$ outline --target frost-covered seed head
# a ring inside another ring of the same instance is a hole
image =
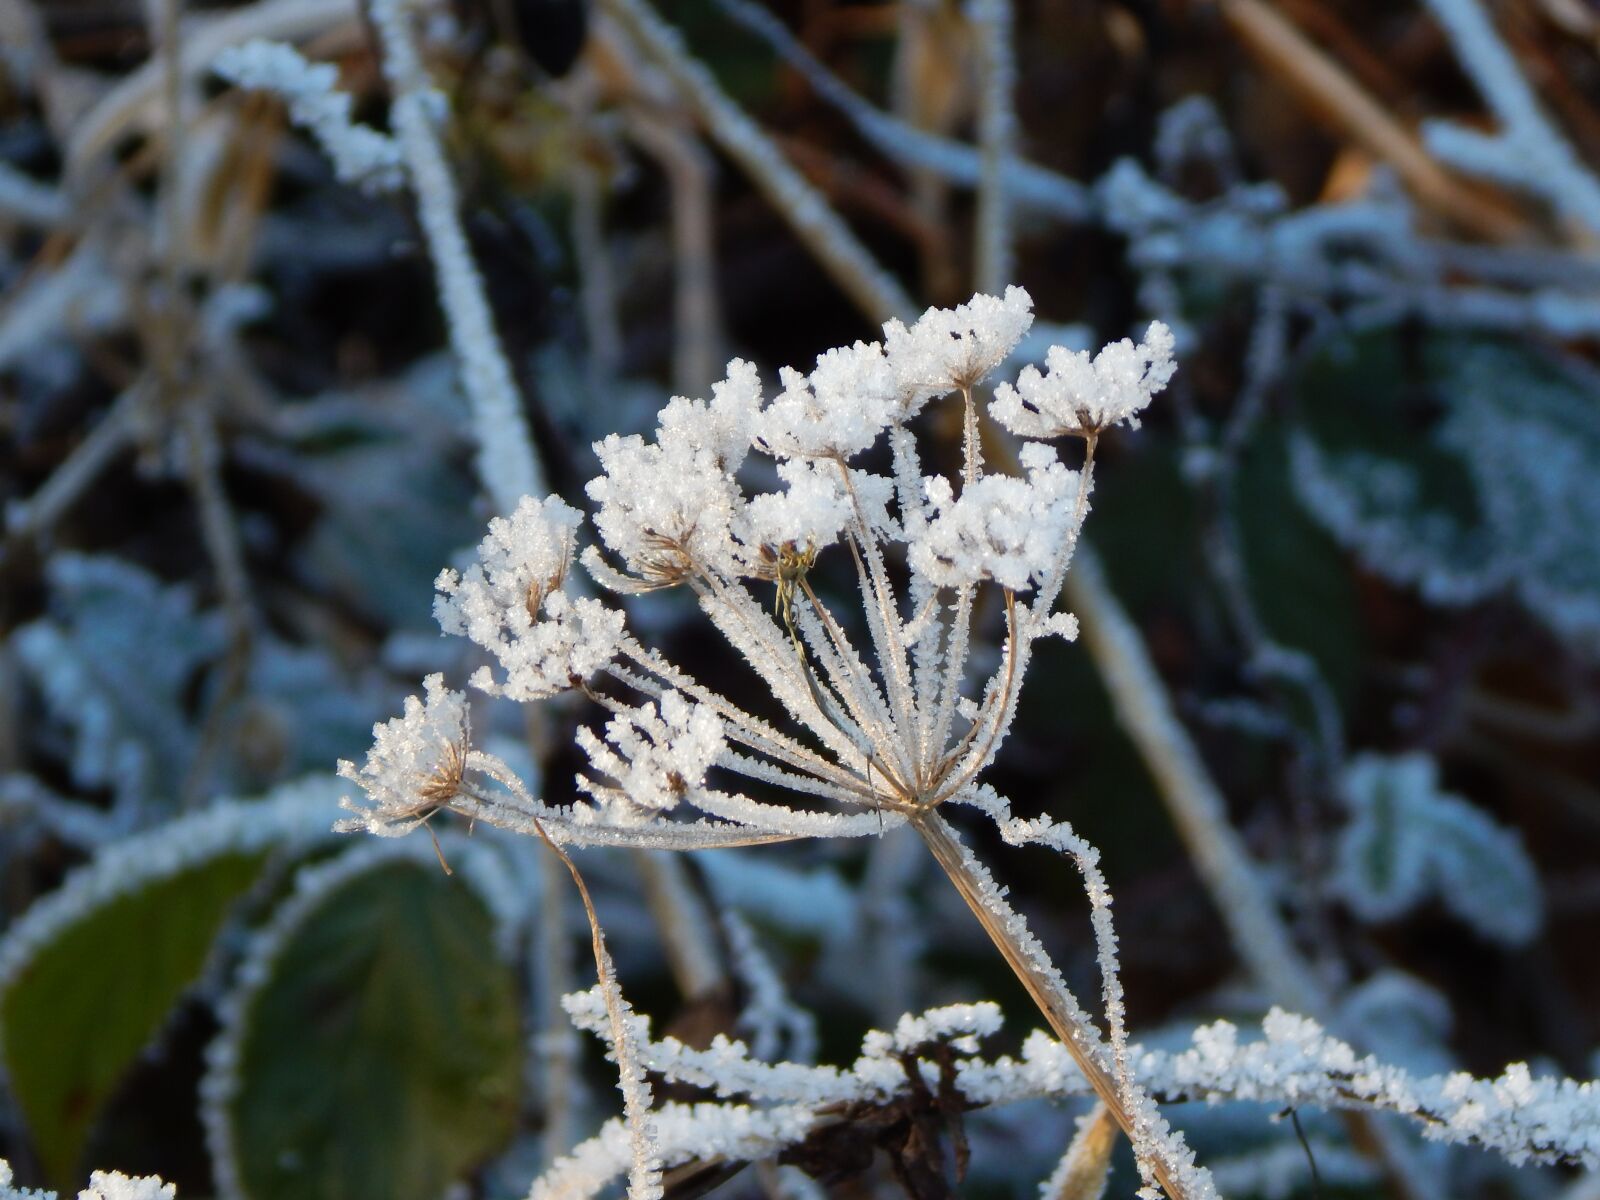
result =
[[[1015,387],[999,384],[989,410],[994,419],[1019,436],[1042,438],[1095,435],[1114,424],[1125,423],[1137,429],[1138,415],[1169,382],[1175,370],[1173,334],[1159,321],[1151,323],[1142,342],[1136,346],[1128,338],[1106,346],[1091,360],[1089,353],[1056,346],[1048,350],[1046,375],[1031,365],[1023,369]]]
[[[779,462],[777,471],[787,486],[783,492],[766,493],[753,497],[746,507],[743,525],[745,540],[767,558],[774,549],[789,545],[821,546],[833,543],[850,520],[851,506],[837,469],[831,464],[821,464],[802,459]]]
[[[776,457],[822,457],[846,459],[870,447],[895,418],[896,376],[880,344],[857,341],[853,346],[830,350],[817,358],[815,369],[806,377],[788,366],[779,373],[785,389],[755,418],[754,432],[757,445]]]
[[[622,437],[613,434],[594,446],[605,473],[588,483],[588,494],[599,506],[593,521],[602,539],[636,577],[643,589],[675,585],[701,573],[737,574],[738,552],[730,530],[741,499],[716,447],[694,441],[690,428],[661,429],[658,442],[648,443],[638,436]]]
[[[753,421],[763,402],[762,386],[755,366],[747,361],[735,358],[728,363],[726,379],[712,386],[712,397],[709,402],[674,396],[660,413],[658,440],[663,443],[682,443],[708,450],[720,470],[730,476],[738,471],[750,449]]]
[[[581,514],[553,496],[541,502],[525,496],[510,517],[493,519],[478,549],[479,560],[463,573],[446,568],[436,580],[435,615],[444,633],[463,634],[492,653],[507,673],[504,683],[497,682],[486,666],[474,675],[472,684],[488,692],[525,700],[554,694],[591,675],[613,656],[622,628],[622,617],[591,599],[574,598],[565,589]]]
[[[1032,299],[1022,287],[1008,287],[1003,298],[980,294],[953,309],[930,308],[909,328],[896,319],[883,325],[887,355],[895,376],[901,420],[916,414],[929,400],[963,388],[973,388],[1008,357],[1033,324]]]
[[[939,587],[973,584],[986,577],[1013,591],[1022,591],[1045,579],[1059,551],[1072,515],[1069,498],[1077,483],[1077,473],[1064,467],[1049,448],[1036,443],[1024,447],[1021,458],[1028,472],[1026,479],[989,474],[954,498],[949,481],[940,476],[925,480],[926,493],[935,514],[926,531],[910,548],[911,566]]]
[[[414,696],[406,698],[403,715],[373,726],[374,744],[361,768],[347,760],[339,762],[338,774],[363,788],[367,804],[344,796],[339,805],[357,816],[340,821],[336,828],[342,831],[364,830],[389,837],[408,833],[461,793],[470,739],[470,723],[465,694],[445,688],[442,675],[433,674],[424,681],[425,701]]]
[[[619,801],[625,801],[620,817],[629,818],[639,810],[669,811],[704,786],[706,774],[726,749],[723,723],[710,708],[692,701],[677,692],[667,692],[660,701],[620,712],[606,724],[604,741],[587,730],[580,730],[579,741],[597,771],[615,782],[609,786],[579,775],[579,788],[599,800],[603,809],[614,809]]]

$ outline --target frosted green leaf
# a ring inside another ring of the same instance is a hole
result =
[[[1523,944],[1537,932],[1541,922],[1541,900],[1536,871],[1516,833],[1500,825],[1463,798],[1439,789],[1435,761],[1423,754],[1411,754],[1390,758],[1367,754],[1352,759],[1341,780],[1341,795],[1351,815],[1338,840],[1331,888],[1357,916],[1374,923],[1395,919],[1433,897],[1485,937],[1509,944]]]
[[[497,949],[495,917],[461,874],[447,877],[430,856],[394,857],[371,862],[345,855],[283,907],[244,966],[241,987],[229,1003],[225,1031],[211,1055],[208,1119],[223,1195],[261,1200],[435,1200],[466,1171],[503,1145],[511,1133],[518,1107],[523,1041],[512,970]]]

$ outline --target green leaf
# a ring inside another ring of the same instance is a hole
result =
[[[1443,340],[1432,355],[1453,399],[1451,414],[1440,430],[1440,443],[1459,455],[1474,477],[1492,536],[1519,599],[1556,634],[1593,657],[1600,656],[1600,544],[1593,534],[1600,521],[1600,491],[1592,485],[1600,470],[1600,409],[1595,402],[1600,380],[1588,366],[1508,342]]]
[[[1537,933],[1542,921],[1542,902],[1537,872],[1515,831],[1503,826],[1468,801],[1440,788],[1435,761],[1422,753],[1390,757],[1364,754],[1352,759],[1341,780],[1339,790],[1352,818],[1340,833],[1331,888],[1357,916],[1374,923],[1395,919],[1431,895],[1484,936],[1512,946],[1525,943]]]
[[[222,646],[222,627],[217,614],[198,611],[191,588],[167,585],[137,566],[111,557],[61,553],[49,564],[50,614],[16,630],[13,641],[20,660],[38,684],[52,717],[72,730],[72,774],[77,783],[87,788],[108,788],[131,802],[170,799],[192,760],[196,736],[188,719],[186,696],[195,676]]]
[[[6,1070],[43,1166],[53,1185],[67,1190],[80,1175],[80,1157],[94,1120],[142,1049],[150,1042],[187,986],[198,976],[230,905],[256,878],[264,853],[224,853],[127,894],[110,894],[58,930],[8,977],[0,994],[0,1024]]]
[[[208,1082],[222,1102],[208,1120],[221,1123],[233,1186],[223,1191],[255,1200],[344,1200],[380,1196],[388,1200],[436,1200],[453,1181],[504,1143],[514,1128],[522,1066],[522,1035],[513,974],[497,950],[493,916],[460,876],[445,876],[433,862],[388,858],[351,872],[341,860],[318,869],[335,873],[287,903],[253,956],[222,1040],[232,1043],[216,1056],[232,1075]]]
[[[1243,457],[1232,490],[1233,516],[1238,532],[1249,594],[1266,633],[1280,645],[1307,653],[1340,702],[1347,707],[1359,680],[1360,665],[1365,661],[1364,635],[1355,583],[1342,550],[1295,504],[1282,428],[1269,421],[1259,429]]]
[[[1503,585],[1506,575],[1467,464],[1436,436],[1451,396],[1441,387],[1436,357],[1415,349],[1394,330],[1383,330],[1338,342],[1310,360],[1295,379],[1297,425],[1289,439],[1293,486],[1305,510],[1343,545],[1354,550],[1366,567],[1397,583],[1419,587],[1426,597],[1440,603],[1472,603]]]
[[[1513,595],[1552,632],[1589,657],[1600,657],[1600,544],[1592,534],[1600,519],[1600,492],[1589,484],[1600,472],[1600,377],[1585,364],[1532,345],[1501,338],[1442,335],[1404,337],[1389,329],[1349,340],[1312,359],[1296,378],[1298,424],[1290,440],[1294,487],[1303,505],[1338,541],[1356,552],[1368,568],[1441,604],[1473,603],[1498,592]]]

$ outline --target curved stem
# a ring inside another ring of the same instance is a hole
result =
[[[1082,1072],[1087,1082],[1142,1156],[1149,1150],[1149,1166],[1170,1200],[1188,1200],[1189,1195],[1160,1145],[1150,1147],[1144,1124],[1125,1102],[1106,1059],[1106,1048],[1101,1037],[1021,917],[1008,903],[985,869],[936,813],[928,812],[911,819],[914,826],[937,861]]]

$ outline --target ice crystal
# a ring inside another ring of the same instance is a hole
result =
[[[924,539],[912,546],[911,563],[938,586],[971,585],[988,578],[1018,593],[1044,581],[1074,514],[1069,506],[1077,484],[1077,473],[1065,469],[1050,448],[1032,443],[1023,450],[1023,464],[1029,469],[1026,480],[990,474],[954,498],[949,481],[939,476],[927,480],[926,489],[934,514]]]
[[[813,457],[848,458],[872,446],[894,417],[895,373],[880,344],[857,342],[853,346],[831,350],[818,357],[815,368],[807,377],[786,366],[780,374],[784,390],[761,411],[755,422],[756,443],[765,451],[777,457]]]
[[[607,723],[604,741],[587,730],[579,730],[578,741],[596,768],[615,782],[604,786],[580,775],[579,788],[602,800],[613,798],[621,805],[634,804],[646,809],[667,810],[703,787],[706,774],[726,749],[722,722],[709,708],[670,691],[657,702],[621,711]]]

